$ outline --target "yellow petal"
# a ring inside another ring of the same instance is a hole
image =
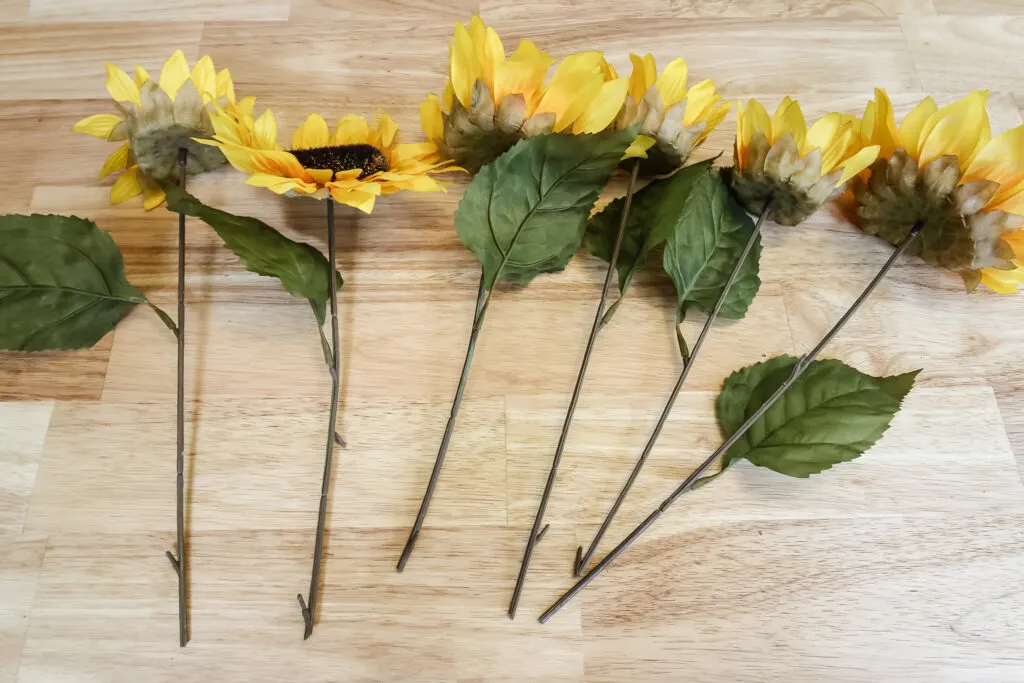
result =
[[[276,119],[269,109],[263,112],[259,118],[255,121],[252,129],[254,144],[258,149],[271,150],[275,149],[276,145],[278,130]]]
[[[210,103],[218,98],[217,76],[213,61],[208,55],[204,55],[196,64],[192,70],[190,76],[204,103]]]
[[[845,183],[871,165],[879,157],[881,148],[877,145],[873,145],[864,147],[841,163],[838,166],[843,169],[843,173],[837,186]]]
[[[937,105],[931,97],[926,97],[905,117],[899,128],[899,138],[902,148],[912,157],[916,159],[920,152],[921,135],[926,124],[938,109]]]
[[[334,138],[334,145],[364,144],[368,142],[370,135],[369,127],[366,121],[363,117],[356,115],[348,115],[338,121],[335,131]],[[439,136],[443,137],[443,128]]]
[[[427,95],[427,98],[420,102],[420,127],[423,128],[423,135],[429,140],[439,140],[444,138],[444,118],[441,112],[441,104],[437,99],[437,95]],[[338,132],[335,130],[335,144],[345,144],[338,141]],[[341,122],[339,121],[337,126],[341,127]]]
[[[178,50],[166,61],[161,70],[159,81],[160,88],[173,100],[176,96],[179,90],[190,77],[190,72],[187,60],[181,50]]]
[[[742,145],[745,149],[749,144],[754,133],[759,130],[763,133],[770,142],[774,142],[771,120],[768,113],[762,104],[754,99],[750,99],[747,104],[747,108],[743,113],[744,117],[743,130],[744,137]]]
[[[442,94],[441,102],[445,111],[451,111],[452,106],[455,99],[454,89],[450,80],[446,80],[446,84]]]
[[[117,102],[131,102],[137,105],[141,104],[140,92],[139,87],[123,70],[110,62],[106,62],[106,87],[112,98]]]
[[[638,135],[627,149],[622,158],[647,158],[647,150],[655,144],[655,139],[644,135]]]
[[[148,72],[140,65],[135,65],[135,81],[137,86],[141,86],[144,82],[148,80],[152,80]]]
[[[217,97],[226,97],[229,103],[235,103],[235,92],[232,77],[228,68],[224,68],[216,74],[216,93]]]
[[[505,61],[505,57],[504,48],[499,36],[494,29],[486,26],[484,42],[480,51],[481,76],[489,87],[493,87],[495,70],[498,65]]]
[[[143,203],[144,209],[148,211],[157,208],[165,201],[166,197],[164,190],[159,185],[154,182],[150,182],[143,185]]]
[[[820,148],[824,158],[834,148],[840,129],[844,123],[843,115],[833,112],[827,114],[816,121],[807,132],[805,139],[805,149],[801,152],[806,153],[816,148]],[[823,162],[823,174],[829,172],[824,170]]]
[[[127,168],[130,154],[130,145],[126,143],[109,155],[100,171],[98,180],[101,180],[112,173]]]
[[[555,113],[556,120],[553,128],[554,132],[560,132],[572,124],[583,112],[593,99],[600,94],[603,82],[599,67],[600,53],[579,53],[566,58],[559,66],[552,80],[538,105],[535,113]]]
[[[629,55],[633,67],[630,78],[628,92],[635,102],[639,103],[642,99],[647,90],[653,82],[653,77],[648,83],[647,74],[647,64],[644,58],[632,53]],[[653,65],[653,58],[649,53],[647,56]]]
[[[128,200],[142,193],[142,187],[138,179],[138,175],[139,171],[138,166],[132,166],[116,180],[111,189],[110,196],[110,200],[112,204],[118,204]]]
[[[348,190],[332,187],[331,190],[331,195],[337,202],[351,206],[368,214],[372,212],[376,199],[376,195],[359,190]],[[362,186],[365,188],[376,187],[372,185]]]
[[[655,82],[655,86],[661,96],[666,108],[670,107],[681,101],[686,95],[688,68],[683,58],[676,58],[667,65]]]
[[[686,108],[682,124],[688,126],[702,120],[706,120],[713,112],[722,97],[716,93],[714,84],[711,79],[706,79],[689,89],[686,95]]]
[[[1017,268],[1009,271],[990,268],[982,270],[981,283],[993,291],[999,294],[1016,294],[1023,283],[1024,285],[1024,268],[1021,263],[1017,262]]]
[[[988,204],[993,207],[1002,204],[1024,189],[1024,125],[1004,132],[991,139],[972,161],[966,170],[962,182],[968,182],[980,179],[990,180],[999,183],[999,188]]]
[[[880,88],[876,88],[874,106],[870,109],[871,115],[866,111],[862,126],[863,136],[868,144],[878,145],[880,149],[879,154],[882,158],[889,158],[900,145],[900,136],[896,126],[892,104],[885,90]]]
[[[1024,180],[1006,190],[1002,185],[997,192],[996,197],[1000,198],[999,202],[990,201],[986,208],[993,210],[999,210],[1019,215],[1024,215]]]
[[[466,109],[471,106],[473,87],[481,72],[473,42],[467,30],[462,24],[457,22],[455,28],[455,34],[450,50],[450,81],[452,85],[454,94]]]
[[[372,137],[371,144],[378,143],[374,145],[379,149],[383,150],[391,147],[395,141],[398,129],[398,127],[394,120],[387,114],[381,114],[376,123],[376,135]]]
[[[787,133],[791,134],[799,149],[803,154],[803,148],[807,133],[807,128],[805,118],[798,102],[793,100],[787,96],[782,100],[771,121],[772,133],[775,139],[783,138]]]
[[[335,172],[330,169],[306,169],[312,178],[314,183],[320,186],[324,186],[330,182],[334,178]]]
[[[278,194],[284,194],[290,191],[295,191],[304,194],[310,194],[317,189],[316,185],[308,183],[292,178],[283,178],[279,176],[267,174],[254,174],[245,181],[247,185],[266,188]]]
[[[961,169],[965,169],[978,149],[983,139],[987,142],[990,132],[986,107],[987,91],[975,91],[964,98],[939,110],[929,118],[922,131],[918,164],[922,167],[941,156],[956,155],[960,161]]]
[[[536,106],[545,81],[547,70],[550,62],[544,61],[530,61],[510,59],[498,65],[495,70],[493,96],[496,104],[500,104],[505,97],[512,94],[523,94],[528,112],[532,112]]]
[[[95,114],[79,121],[73,125],[72,130],[74,132],[84,133],[102,139],[106,140],[113,131],[116,125],[124,120],[120,117],[112,114]]]
[[[307,149],[330,146],[330,137],[327,124],[323,117],[317,113],[311,113],[304,123],[297,128],[293,136],[292,145],[292,149]]]
[[[624,103],[629,83],[629,79],[621,78],[603,83],[597,97],[574,123],[573,128],[573,133],[597,133],[608,127],[618,115]]]

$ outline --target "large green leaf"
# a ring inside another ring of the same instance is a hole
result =
[[[672,229],[666,241],[663,265],[677,288],[677,320],[682,321],[691,307],[707,313],[712,310],[754,227],[753,221],[733,199],[718,173],[700,176],[689,194],[680,202],[665,202],[660,205],[654,220],[658,224],[671,223]],[[761,241],[758,236],[725,300],[719,315],[731,319],[738,319],[744,316],[760,285],[758,274]]]
[[[885,377],[873,377],[835,360],[814,361],[782,396],[723,457],[723,469],[739,458],[792,477],[806,477],[860,456],[882,436],[912,386],[919,371]],[[729,437],[789,378],[799,359],[789,356],[778,356],[739,370],[727,378],[716,402],[716,412],[723,435]]]
[[[179,187],[169,185],[165,187],[168,209],[201,219],[216,231],[227,247],[237,255],[247,270],[258,274],[277,278],[292,296],[308,299],[321,326],[325,322],[327,300],[329,296],[329,273],[331,269],[324,255],[313,246],[291,240],[258,219],[236,215],[207,206]],[[342,286],[341,274],[336,273],[338,288]]]
[[[634,194],[629,213],[616,266],[620,295],[625,293],[636,270],[643,265],[648,255],[668,238],[675,226],[670,211],[662,212],[660,224],[654,220],[662,203],[669,202],[681,212],[695,183],[711,169],[713,161],[709,159],[681,169],[669,178],[654,180]],[[583,241],[584,248],[592,255],[605,261],[610,261],[615,242],[618,235],[625,198],[621,197],[611,202],[588,220]]]
[[[486,286],[489,290],[499,278],[518,283],[527,283],[539,274],[562,270],[579,247],[585,222],[599,193],[604,187],[637,132],[631,129],[590,135],[553,134],[522,140],[496,160],[482,168],[467,189],[455,214],[455,226],[460,239],[481,260]]]
[[[24,351],[85,348],[93,345],[112,329],[126,312],[138,304],[148,303],[144,295],[126,280],[121,253],[111,237],[92,222],[81,218],[37,214],[0,216],[0,349]]]

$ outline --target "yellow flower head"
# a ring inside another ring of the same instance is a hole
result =
[[[118,171],[124,171],[111,188],[111,202],[117,204],[143,193],[145,209],[151,210],[164,202],[164,193],[158,183],[177,179],[180,172],[179,155],[181,148],[187,151],[187,173],[192,175],[208,171],[226,162],[219,150],[194,143],[193,138],[210,138],[214,132],[209,112],[216,106],[220,106],[233,116],[240,110],[252,111],[253,97],[236,101],[232,78],[227,68],[217,72],[210,57],[205,55],[191,69],[183,53],[178,50],[166,61],[156,82],[141,66],[135,66],[134,79],[111,62],[106,63],[107,79],[106,86],[120,114],[95,114],[76,123],[71,130],[108,140],[124,143],[108,157],[100,172],[100,179]]]
[[[645,156],[645,151],[653,147],[645,164],[645,170],[660,173],[668,172],[685,164],[690,155],[724,119],[731,108],[731,103],[723,103],[711,80],[707,79],[687,89],[688,68],[682,57],[671,61],[659,75],[654,57],[649,53],[643,57],[631,53],[632,70],[623,107],[616,120],[616,129],[622,129],[640,123],[640,135],[627,152],[627,156]]]
[[[386,114],[379,115],[372,128],[361,116],[350,115],[340,119],[332,133],[322,115],[312,113],[293,135],[290,149],[284,149],[278,142],[278,124],[272,112],[267,109],[258,119],[245,113],[236,117],[220,111],[212,118],[216,133],[208,144],[219,148],[235,168],[251,175],[246,184],[267,188],[278,194],[324,199],[328,197],[368,213],[372,211],[377,196],[408,190],[419,192],[443,191],[444,187],[429,175],[446,170],[436,160],[436,148],[431,142],[399,144],[397,124]]]
[[[942,109],[928,96],[911,111],[897,128],[891,102],[884,90],[876,89],[876,97],[865,109],[863,133],[866,142],[880,146],[879,160],[872,166],[870,173],[853,185],[856,223],[865,231],[899,245],[917,222],[924,226],[909,250],[929,263],[960,273],[969,291],[981,283],[1000,293],[1015,293],[1024,280],[1024,130],[1024,125],[992,137],[986,107],[987,91],[976,91]]]
[[[449,75],[441,100],[430,94],[421,106],[421,124],[426,137],[436,144],[441,155],[474,170],[497,157],[521,138],[552,132],[595,133],[609,127],[619,113],[626,95],[628,79],[618,77],[599,52],[589,51],[572,55],[561,61],[549,83],[547,73],[554,60],[529,40],[523,40],[508,58],[498,33],[475,15],[467,27],[457,22],[453,41],[450,46]]]
[[[839,193],[846,183],[874,162],[879,152],[878,145],[866,145],[863,138],[861,121],[855,117],[835,112],[826,114],[808,127],[799,104],[786,96],[772,117],[757,100],[749,100],[746,110],[739,103],[733,167],[731,177],[735,191],[748,210],[759,214],[767,201],[772,200],[771,218],[783,225],[795,225],[806,219],[826,201]]]

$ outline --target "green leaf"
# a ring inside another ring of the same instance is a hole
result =
[[[669,178],[654,180],[634,194],[616,266],[620,295],[625,294],[637,269],[643,265],[648,255],[668,238],[675,226],[675,221],[669,220],[670,212],[663,214],[661,223],[655,223],[654,219],[661,203],[672,202],[679,208],[684,204],[696,182],[710,171],[713,161],[709,159],[681,169]],[[593,256],[609,262],[619,230],[625,198],[621,197],[611,202],[588,220],[583,241],[584,248]]]
[[[562,270],[579,247],[585,223],[599,194],[637,133],[632,129],[620,131],[587,135],[550,134],[520,141],[496,160],[482,168],[467,189],[455,214],[455,226],[460,239],[482,262],[487,290],[499,279],[524,284],[540,274]]]
[[[826,470],[836,464],[857,458],[881,438],[914,382],[919,370],[895,376],[873,377],[835,360],[813,361],[805,371],[781,397],[723,457],[723,469],[739,457],[788,476],[804,477]],[[722,431],[727,439],[789,378],[799,359],[788,356],[779,356],[741,369],[727,378],[716,402],[716,413]]]
[[[664,202],[653,220],[660,225],[671,224],[672,229],[667,239],[663,260],[664,269],[672,279],[677,289],[677,321],[682,321],[691,307],[708,313],[712,310],[754,227],[753,221],[731,196],[718,174],[706,174],[697,181],[692,191],[681,201]],[[725,300],[719,315],[729,319],[738,319],[744,316],[760,285],[758,274],[761,241],[758,236]]]
[[[326,305],[329,295],[329,264],[323,254],[313,246],[291,240],[273,228],[255,218],[239,216],[207,206],[178,186],[167,185],[165,189],[169,210],[201,219],[217,232],[226,246],[238,256],[247,270],[262,275],[278,278],[286,290],[294,296],[309,300],[319,324],[323,326],[326,316]],[[341,275],[336,272],[338,289],[344,284]]]
[[[92,222],[81,218],[36,214],[0,216],[0,349],[26,351],[87,348],[93,345],[112,329],[126,312],[138,304],[147,303],[146,297],[125,279],[122,255],[112,238]]]

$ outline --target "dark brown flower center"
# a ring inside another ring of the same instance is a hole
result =
[[[289,150],[306,169],[328,169],[338,172],[356,169],[361,169],[360,179],[375,173],[388,170],[388,161],[382,152],[372,145],[368,144],[354,144],[295,150]]]

